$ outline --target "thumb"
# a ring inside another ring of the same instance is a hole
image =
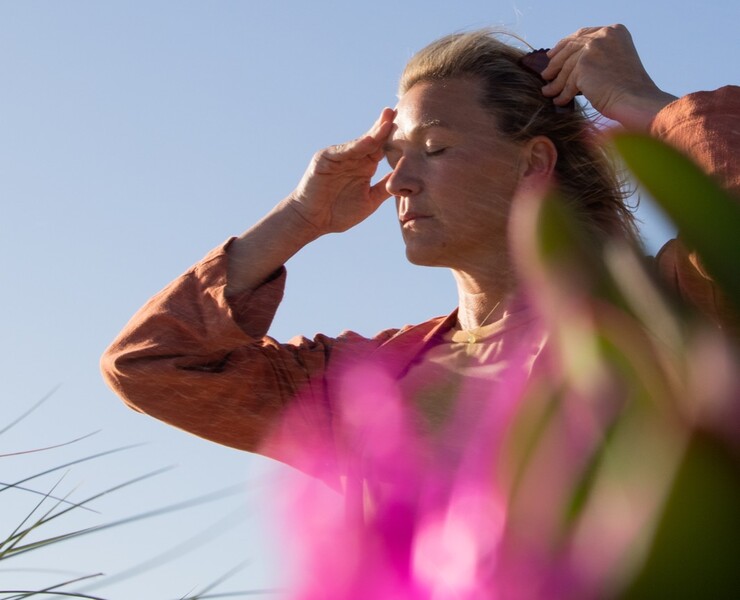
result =
[[[393,172],[389,172],[380,179],[380,180],[370,187],[369,193],[369,197],[375,208],[379,207],[383,202],[391,196],[391,194],[387,189],[387,184]]]

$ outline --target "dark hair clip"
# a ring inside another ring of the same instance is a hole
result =
[[[541,48],[540,49],[532,51],[524,55],[518,60],[518,64],[526,70],[540,77],[544,81],[541,74],[547,67],[550,61],[547,55],[549,49]]]
[[[549,64],[550,60],[547,53],[550,49],[540,48],[524,55],[517,61],[519,66],[531,73],[538,76],[543,83],[548,83],[542,76],[542,72],[546,69]],[[575,100],[573,99],[567,104],[563,106],[554,105],[555,112],[563,114],[575,111]]]

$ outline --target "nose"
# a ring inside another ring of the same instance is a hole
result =
[[[419,192],[421,188],[421,180],[412,163],[408,158],[404,156],[397,163],[391,175],[386,184],[386,190],[392,195],[398,197],[410,196]]]

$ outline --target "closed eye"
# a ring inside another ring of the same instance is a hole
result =
[[[424,153],[428,156],[437,156],[443,154],[447,148],[445,147],[442,147],[438,148],[427,148]]]

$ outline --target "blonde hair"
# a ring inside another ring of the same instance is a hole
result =
[[[499,40],[495,31],[484,30],[448,35],[434,42],[414,55],[405,67],[399,85],[399,96],[419,82],[471,77],[482,83],[483,96],[482,103],[493,115],[501,132],[515,142],[522,142],[540,135],[547,137],[554,143],[558,153],[555,169],[561,194],[571,203],[589,228],[600,236],[623,236],[632,241],[638,240],[633,211],[624,203],[629,194],[612,160],[596,139],[598,130],[595,124],[577,103],[574,111],[557,110],[551,99],[542,95],[543,80],[517,63],[526,52]]]

